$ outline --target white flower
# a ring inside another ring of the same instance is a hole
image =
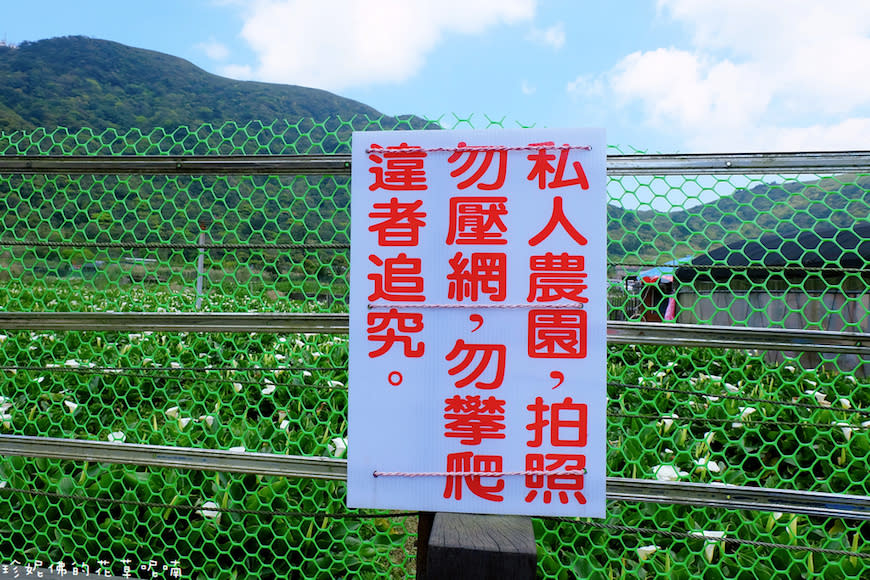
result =
[[[305,370],[302,372],[302,376],[305,377],[311,377],[312,375],[313,374],[309,371]]]
[[[268,379],[264,379],[264,381],[266,385],[261,391],[262,395],[266,396],[271,394],[276,390],[276,386],[270,381]]]
[[[179,418],[178,420],[179,428],[180,430],[184,430],[191,420],[190,418]]]
[[[165,413],[169,418],[174,419],[178,418],[179,411],[179,407],[177,405],[166,410]]]
[[[341,458],[345,456],[347,449],[347,438],[335,437],[331,441],[328,447],[332,456],[337,458]]]
[[[342,382],[335,380],[329,380],[327,382],[330,387],[337,388],[341,388],[345,386]]]
[[[79,367],[81,366],[79,362],[73,359],[70,359],[65,361],[65,366],[70,367]]]
[[[72,401],[64,401],[64,403],[68,408],[70,412],[70,413],[74,413],[76,410],[78,406],[78,404]]]
[[[290,421],[286,419],[284,419],[280,424],[279,429],[284,430],[285,430],[289,427],[290,423]]]
[[[677,468],[671,465],[658,465],[652,468],[654,475],[658,481],[676,481],[689,474],[687,472],[678,470]]]
[[[646,560],[660,548],[659,546],[655,545],[648,545],[646,546],[641,546],[636,549],[638,556],[640,560]]]
[[[706,470],[713,473],[720,473],[721,469],[720,465],[716,461],[712,461],[708,458],[699,458],[694,461],[698,467]]]
[[[725,536],[725,531],[703,531],[703,536],[708,539],[705,540],[704,556],[708,563],[711,563],[714,555],[717,542],[719,540]]]
[[[850,409],[851,407],[851,403],[848,399],[844,398],[840,398],[839,401],[842,407],[846,409]]]
[[[246,448],[243,446],[239,446],[235,447],[232,447],[227,450],[231,452],[244,453],[246,452]]]
[[[199,420],[203,421],[208,427],[212,427],[214,422],[214,417],[210,415],[203,415],[199,417]]]
[[[110,433],[107,437],[107,441],[115,443],[124,443],[126,439],[126,435],[120,431]]]
[[[238,383],[239,382],[234,382],[233,384],[233,388],[236,393],[237,393],[241,392],[243,388],[242,384]]]
[[[216,503],[212,501],[208,501],[203,504],[201,510],[196,510],[205,518],[219,518],[220,512],[215,509],[219,507]]]
[[[668,433],[672,427],[674,423],[674,419],[678,419],[680,417],[675,413],[670,415],[670,418],[662,418],[661,421],[663,428],[664,433]]]
[[[41,376],[34,379],[36,383],[41,383],[44,381],[45,377]]]
[[[840,426],[845,437],[848,442],[851,437],[852,433],[852,429],[850,428],[850,424],[845,422],[835,422],[834,425]]]

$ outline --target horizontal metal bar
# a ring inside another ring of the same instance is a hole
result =
[[[607,342],[613,344],[644,344],[692,347],[757,349],[781,351],[821,352],[836,354],[855,354],[870,358],[870,334],[792,329],[759,328],[666,323],[607,321]]]
[[[10,435],[0,435],[0,455],[50,458],[68,460],[125,464],[144,466],[335,480],[345,480],[347,476],[346,460],[322,457],[289,456],[233,451],[119,443]],[[863,496],[739,486],[645,480],[608,477],[607,484],[607,500],[679,504],[794,513],[826,517],[870,519],[870,498]]]
[[[842,151],[835,152],[757,153],[717,154],[669,154],[639,155],[613,155],[607,157],[607,171],[610,176],[627,175],[701,175],[734,174],[768,175],[773,174],[833,174],[847,172],[865,172],[870,170],[870,151]]]
[[[791,513],[825,517],[836,517],[856,519],[870,519],[870,497],[854,495],[740,486],[616,478],[607,478],[607,500],[690,505]]]
[[[100,312],[0,312],[0,328],[7,330],[115,331],[120,332],[160,331],[165,332],[245,332],[268,333],[315,333],[346,334],[348,330],[348,315],[327,313],[213,313],[205,312],[165,313],[143,312],[124,313]]]
[[[126,464],[144,466],[309,478],[337,480],[346,480],[346,461],[327,457],[308,457],[222,450],[136,444],[10,435],[0,435],[0,455],[34,457],[81,461]]]
[[[0,156],[0,174],[61,174],[66,175],[99,174],[117,175],[126,174],[157,175],[350,175],[350,155],[268,155],[196,156],[192,155],[178,156],[149,156],[120,155],[116,156]]]
[[[143,156],[124,155],[116,156],[0,156],[0,174],[62,174],[69,175],[92,174],[197,175],[351,175],[351,156],[347,154],[329,155],[319,155]],[[850,171],[867,171],[870,167],[870,151],[845,151],[837,152],[694,154],[607,155],[607,170],[609,175],[681,175],[746,174],[832,174]]]
[[[0,312],[0,330],[17,330],[115,331],[120,332],[160,331],[169,332],[315,333],[348,334],[349,320],[348,314],[338,313],[163,313],[144,312],[124,313],[102,312]],[[664,323],[607,321],[607,342],[611,344],[642,344],[692,347],[756,349],[844,354],[854,354],[870,358],[870,335],[864,334],[822,331],[738,327]]]

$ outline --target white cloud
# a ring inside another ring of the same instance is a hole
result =
[[[546,29],[533,28],[528,35],[530,41],[547,46],[555,50],[561,49],[566,40],[566,36],[563,22],[560,22]]]
[[[368,84],[401,82],[411,77],[421,69],[428,54],[449,34],[476,35],[496,26],[532,20],[538,0],[420,0],[412,2],[401,0],[311,2],[303,0],[256,0],[247,6],[242,36],[259,57],[255,68],[227,67],[225,72],[271,82],[289,83],[333,90]]]
[[[216,61],[221,61],[227,59],[230,53],[226,45],[212,39],[210,41],[197,44],[196,48],[205,54],[209,58]]]
[[[524,79],[521,84],[521,90],[524,95],[532,95],[537,91],[536,87],[530,84]]]
[[[692,150],[750,149],[755,150],[804,150],[866,148],[870,111],[870,10],[869,2],[796,0],[785,3],[750,0],[723,0],[715,3],[698,0],[658,0],[660,16],[674,19],[690,31],[691,45],[688,49],[669,47],[629,54],[601,79],[615,105],[625,109],[638,105],[646,127],[679,134]],[[569,86],[569,90],[582,95],[582,88]]]

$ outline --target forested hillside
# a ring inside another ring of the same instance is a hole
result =
[[[364,104],[321,90],[297,86],[232,80],[208,73],[183,59],[153,51],[134,48],[113,42],[83,37],[64,37],[0,47],[0,131],[24,130],[62,126],[71,129],[88,127],[98,130],[107,128],[148,130],[155,127],[196,126],[206,123],[217,125],[230,120],[242,124],[253,119],[268,123],[274,120],[308,118],[320,119],[337,116],[347,119],[355,115],[381,116],[379,112]]]

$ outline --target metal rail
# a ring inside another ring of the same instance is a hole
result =
[[[345,460],[323,457],[308,457],[222,450],[135,444],[42,437],[0,435],[0,455],[49,458],[54,459],[135,465],[142,466],[285,476],[320,479],[345,480],[347,471]]]
[[[840,354],[854,354],[870,357],[870,334],[826,331],[704,325],[663,323],[607,321],[607,342],[613,344],[642,344],[693,347],[756,349],[780,351],[821,352]]]
[[[10,435],[0,435],[0,455],[50,458],[54,459],[136,465],[143,466],[334,480],[345,480],[347,476],[347,460],[323,457],[288,456],[258,453],[119,443]],[[739,486],[660,481],[608,477],[607,482],[607,499],[618,501],[666,503],[794,513],[825,517],[870,519],[870,498],[863,496]]]
[[[325,313],[220,313],[198,312],[170,313],[142,312],[123,313],[107,312],[0,312],[0,328],[7,330],[115,331],[120,332],[160,331],[165,332],[246,332],[269,333],[318,333],[347,334],[349,315]]]
[[[0,156],[0,174],[52,174],[75,175],[89,174],[196,175],[322,175],[349,176],[351,172],[351,156],[347,154],[325,155],[265,155],[197,156],[193,155],[37,156]],[[721,154],[671,154],[607,155],[607,171],[609,175],[657,175],[772,174],[833,174],[846,172],[867,171],[870,166],[870,151],[843,151],[837,152],[759,153]]]
[[[150,331],[167,332],[227,332],[348,334],[349,315],[337,313],[166,313],[143,312],[123,313],[99,312],[0,312],[0,330],[44,330],[132,332]],[[837,354],[854,354],[870,358],[870,334],[821,331],[642,322],[607,321],[607,342],[611,344],[641,344],[692,347],[758,349],[782,351],[821,352]]]
[[[727,485],[715,485],[696,483],[614,478],[607,478],[607,499],[634,502],[645,502],[702,506],[793,513],[815,516],[861,519],[870,519],[870,497],[854,495]]]

